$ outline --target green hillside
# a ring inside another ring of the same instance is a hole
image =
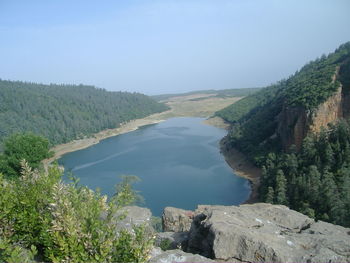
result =
[[[71,140],[87,136],[105,129],[118,127],[122,123],[134,119],[144,117],[153,113],[160,112],[169,108],[166,105],[159,103],[147,96],[138,93],[116,92],[111,92],[91,86],[79,85],[57,85],[53,84],[47,85],[25,82],[0,80],[0,123],[1,127],[0,136],[0,144],[4,138],[14,133],[21,132],[32,132],[36,134],[41,135],[49,139],[51,144],[57,144],[67,142]]]
[[[334,93],[340,85],[340,82],[344,83],[349,80],[349,74],[350,42],[340,46],[335,52],[311,62],[306,65],[299,71],[287,79],[265,88],[243,99],[216,113],[216,115],[233,124],[234,124],[229,136],[230,143],[252,157],[256,157],[258,153],[264,154],[273,148],[278,150],[281,146],[278,139],[275,136],[277,125],[277,116],[282,111],[282,107],[296,107],[311,112]],[[339,69],[338,77],[333,81],[333,77]]]
[[[263,89],[216,113],[216,114],[232,124],[232,128],[225,140],[225,145],[228,149],[235,147],[244,153],[263,169],[259,193],[261,201],[278,204],[283,204],[314,218],[350,227],[350,127],[349,120],[341,120],[324,128],[320,133],[315,134],[309,133],[304,139],[299,149],[291,147],[288,152],[284,151],[281,131],[277,128],[282,125],[284,132],[293,131],[300,116],[311,119],[320,104],[324,102],[342,86],[342,100],[341,105],[344,117],[350,117],[348,106],[350,86],[350,42],[339,47],[335,52],[311,62],[287,79]],[[287,126],[284,119],[288,114],[294,122]],[[337,105],[335,109],[327,108],[330,112],[339,110]],[[298,125],[307,125],[302,122]]]

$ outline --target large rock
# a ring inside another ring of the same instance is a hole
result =
[[[162,218],[163,230],[163,231],[168,232],[182,232],[189,231],[192,222],[193,216],[193,211],[190,211],[176,208],[172,207],[166,207],[163,212]]]
[[[238,260],[250,262],[350,262],[350,229],[322,222],[316,222],[304,215],[284,206],[267,204],[252,204],[254,205],[228,206],[199,206],[196,211],[189,235],[187,252],[198,253],[210,258],[222,260]]]
[[[149,230],[153,230],[153,227],[151,225],[151,220],[152,214],[150,210],[150,209],[142,207],[134,206],[127,206],[119,210],[115,216],[117,229],[124,229],[131,230],[134,225],[138,226],[139,225],[145,225]]]
[[[208,263],[213,262],[215,262],[211,260],[202,256],[188,253],[184,252],[181,250],[168,250],[151,258],[148,262],[149,263],[164,263],[185,262],[199,262],[204,263],[208,262]]]

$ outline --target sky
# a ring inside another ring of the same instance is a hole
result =
[[[288,77],[311,60],[334,51],[340,44],[350,41],[350,0],[123,0],[0,0],[0,79],[48,83],[87,84],[110,90],[118,90],[144,93],[149,95],[171,93],[178,93],[196,90],[262,87]]]

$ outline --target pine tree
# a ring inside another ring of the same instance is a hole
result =
[[[306,189],[307,190],[309,191],[308,194],[309,199],[311,204],[313,205],[317,205],[317,202],[319,198],[319,192],[321,184],[320,178],[321,176],[316,166],[315,165],[311,165],[310,167],[309,165],[309,170],[307,175],[308,177],[308,183]]]
[[[282,204],[286,205],[288,204],[286,195],[287,185],[287,181],[283,172],[281,169],[278,169],[276,175],[276,203],[278,204]]]
[[[269,186],[268,189],[268,190],[265,201],[266,203],[270,203],[273,204],[274,202],[274,191],[273,187]]]

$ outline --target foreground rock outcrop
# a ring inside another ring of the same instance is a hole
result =
[[[163,230],[163,231],[168,232],[182,232],[189,231],[192,222],[193,216],[194,215],[193,211],[185,210],[177,208],[171,207],[166,207],[163,212],[162,218]]]
[[[187,240],[181,240],[182,245],[185,241],[186,246],[181,247],[188,253],[198,254],[216,261],[272,262],[350,262],[350,229],[320,221],[316,222],[312,219],[285,206],[259,203],[251,205],[231,206],[200,206],[194,211],[193,220]],[[174,222],[174,218],[180,218],[175,216],[178,212],[168,208],[168,216],[163,218],[163,220],[171,219],[171,225],[177,225],[181,222]],[[174,239],[177,233],[166,233],[163,238]],[[170,211],[174,211],[174,216],[169,215]],[[164,225],[170,223],[165,221]]]
[[[118,213],[114,216],[116,221],[116,229],[118,230],[123,229],[132,230],[133,226],[144,225],[152,232],[154,231],[154,230],[151,224],[151,220],[152,214],[150,210],[150,209],[142,207],[134,206],[127,206],[116,212]]]
[[[212,259],[252,262],[350,262],[350,229],[311,219],[282,205],[260,204],[233,206],[199,206],[195,213],[194,219],[189,234],[187,252],[197,253]]]

